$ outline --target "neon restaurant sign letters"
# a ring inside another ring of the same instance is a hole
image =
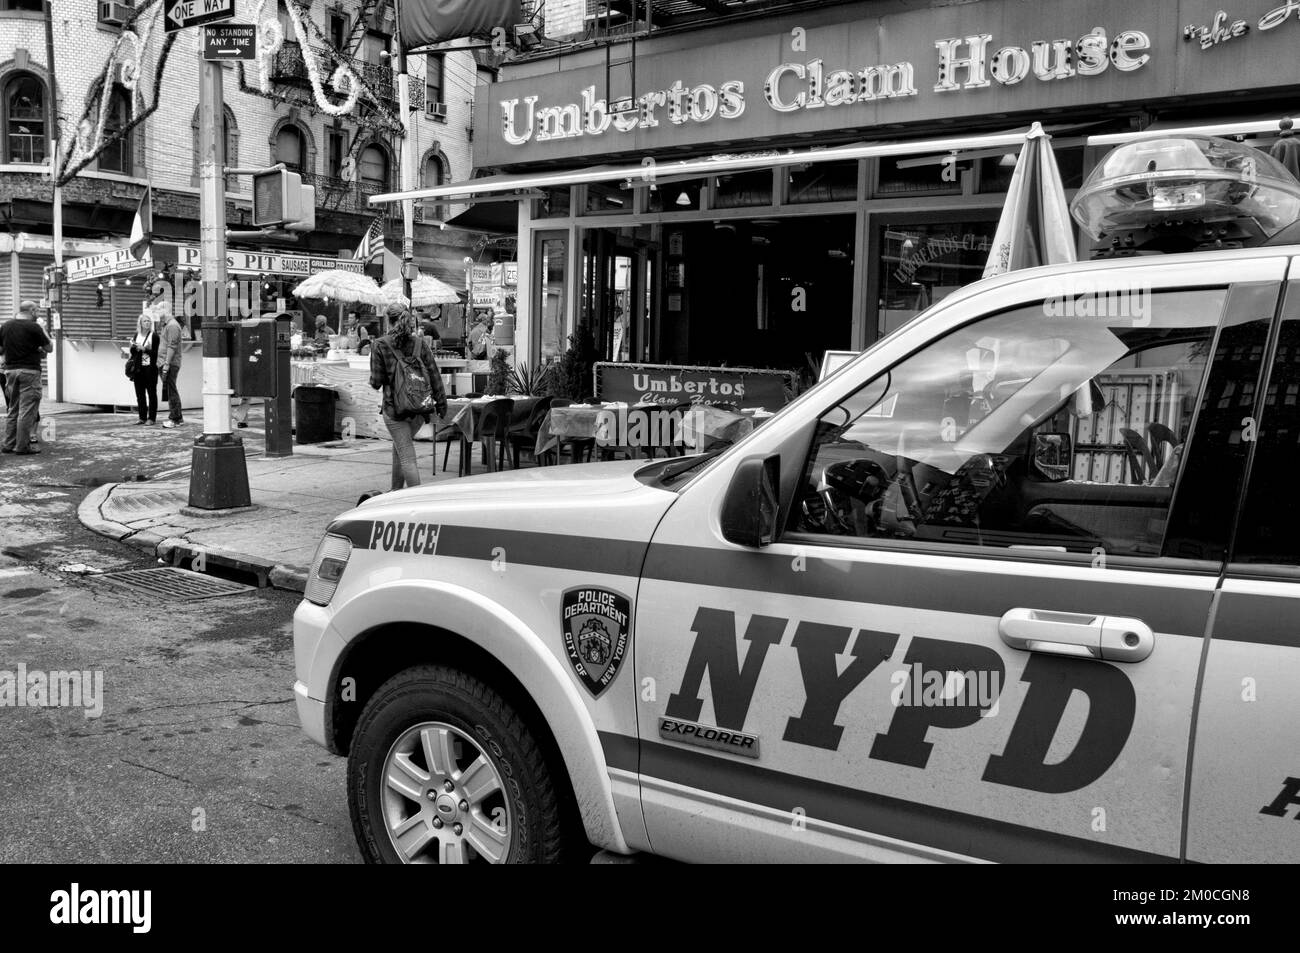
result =
[[[669,125],[738,119],[747,109],[745,82],[736,80],[688,86],[678,79],[671,86],[612,103],[598,96],[594,84],[581,91],[579,103],[539,104],[540,96],[532,95],[503,100],[500,104],[503,138],[511,145],[623,133]],[[1100,27],[1078,38],[1031,42],[1030,47],[1007,46],[991,51],[992,34],[937,40],[938,68],[933,90],[940,94],[987,88],[994,84],[1013,86],[1026,81],[1055,82],[1100,75],[1112,68],[1123,73],[1139,70],[1149,62],[1151,43],[1147,33],[1131,29],[1111,37]],[[916,97],[916,67],[909,61],[858,68],[829,68],[821,58],[802,63],[788,61],[773,68],[763,84],[763,101],[776,113],[789,113]]]

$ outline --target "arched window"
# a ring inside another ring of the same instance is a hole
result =
[[[439,152],[434,151],[427,157],[423,174],[423,187],[432,187],[441,185],[446,183],[448,179],[447,165],[444,157]]]
[[[303,134],[299,128],[291,124],[286,124],[280,128],[276,136],[275,155],[276,162],[282,162],[290,171],[299,172],[305,171],[306,159],[307,152]]]
[[[0,153],[0,161],[19,163],[42,163],[46,156],[45,87],[38,78],[30,74],[18,74],[6,82],[0,95],[0,120],[0,134],[3,138],[3,147]]]
[[[135,138],[135,131],[122,133],[130,121],[131,110],[127,92],[120,87],[115,87],[112,92],[104,129],[104,140],[106,144],[98,159],[98,167],[99,171],[114,172],[127,176],[135,174],[134,150]]]
[[[433,149],[427,156],[424,163],[422,183],[424,187],[432,187],[442,185],[448,182],[450,178],[449,165],[445,156],[440,152],[436,142]],[[423,215],[432,218],[443,218],[447,212],[447,205],[429,200],[423,204]]]
[[[387,153],[380,145],[368,145],[361,151],[357,165],[360,184],[363,191],[374,193],[387,191],[389,183],[389,163]]]

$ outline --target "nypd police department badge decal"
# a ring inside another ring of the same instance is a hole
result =
[[[598,697],[614,680],[625,657],[630,623],[630,600],[620,593],[602,588],[583,587],[564,591],[561,602],[562,629],[566,655],[579,678],[594,697]]]

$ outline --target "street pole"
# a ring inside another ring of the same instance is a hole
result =
[[[402,191],[409,191],[415,187],[415,162],[413,137],[411,133],[409,78],[407,66],[407,55],[403,47],[400,29],[401,19],[401,0],[393,0],[396,23],[395,34],[397,49],[397,75],[398,101],[403,138],[400,160],[400,186]],[[404,293],[413,311],[412,278],[414,271],[414,200],[407,199],[402,202],[403,223],[402,276]]]
[[[61,139],[56,101],[57,91],[54,50],[53,11],[52,0],[45,0],[45,25],[46,67],[49,81],[46,99],[46,130],[49,143],[49,163],[53,194],[53,261],[55,268],[54,280],[51,284],[51,330],[54,340],[55,389],[54,400],[61,402],[64,394],[62,309],[63,305],[63,222],[61,188],[58,182],[58,154]]]
[[[232,434],[230,407],[230,358],[233,336],[227,317],[225,184],[223,64],[200,59],[199,111],[200,199],[200,242],[202,294],[203,434],[194,441],[188,507],[203,511],[235,509],[252,506],[242,438]]]

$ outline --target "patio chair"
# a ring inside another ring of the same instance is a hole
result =
[[[508,398],[501,398],[483,405],[476,415],[472,439],[462,436],[462,475],[469,475],[472,471],[472,443],[481,444],[488,473],[503,470],[507,433],[514,402]]]
[[[534,455],[534,463],[538,463],[535,452],[537,439],[542,424],[552,405],[553,397],[541,397],[533,406],[522,426],[512,428],[508,435],[513,469],[518,469],[521,448]]]
[[[451,425],[449,420],[436,427],[433,437],[434,444],[433,453],[433,473],[437,475],[437,456],[436,449],[438,443],[445,443],[444,458],[442,469],[444,473],[447,471],[451,446],[460,440],[462,433],[458,427]],[[434,417],[435,421],[439,418]]]

